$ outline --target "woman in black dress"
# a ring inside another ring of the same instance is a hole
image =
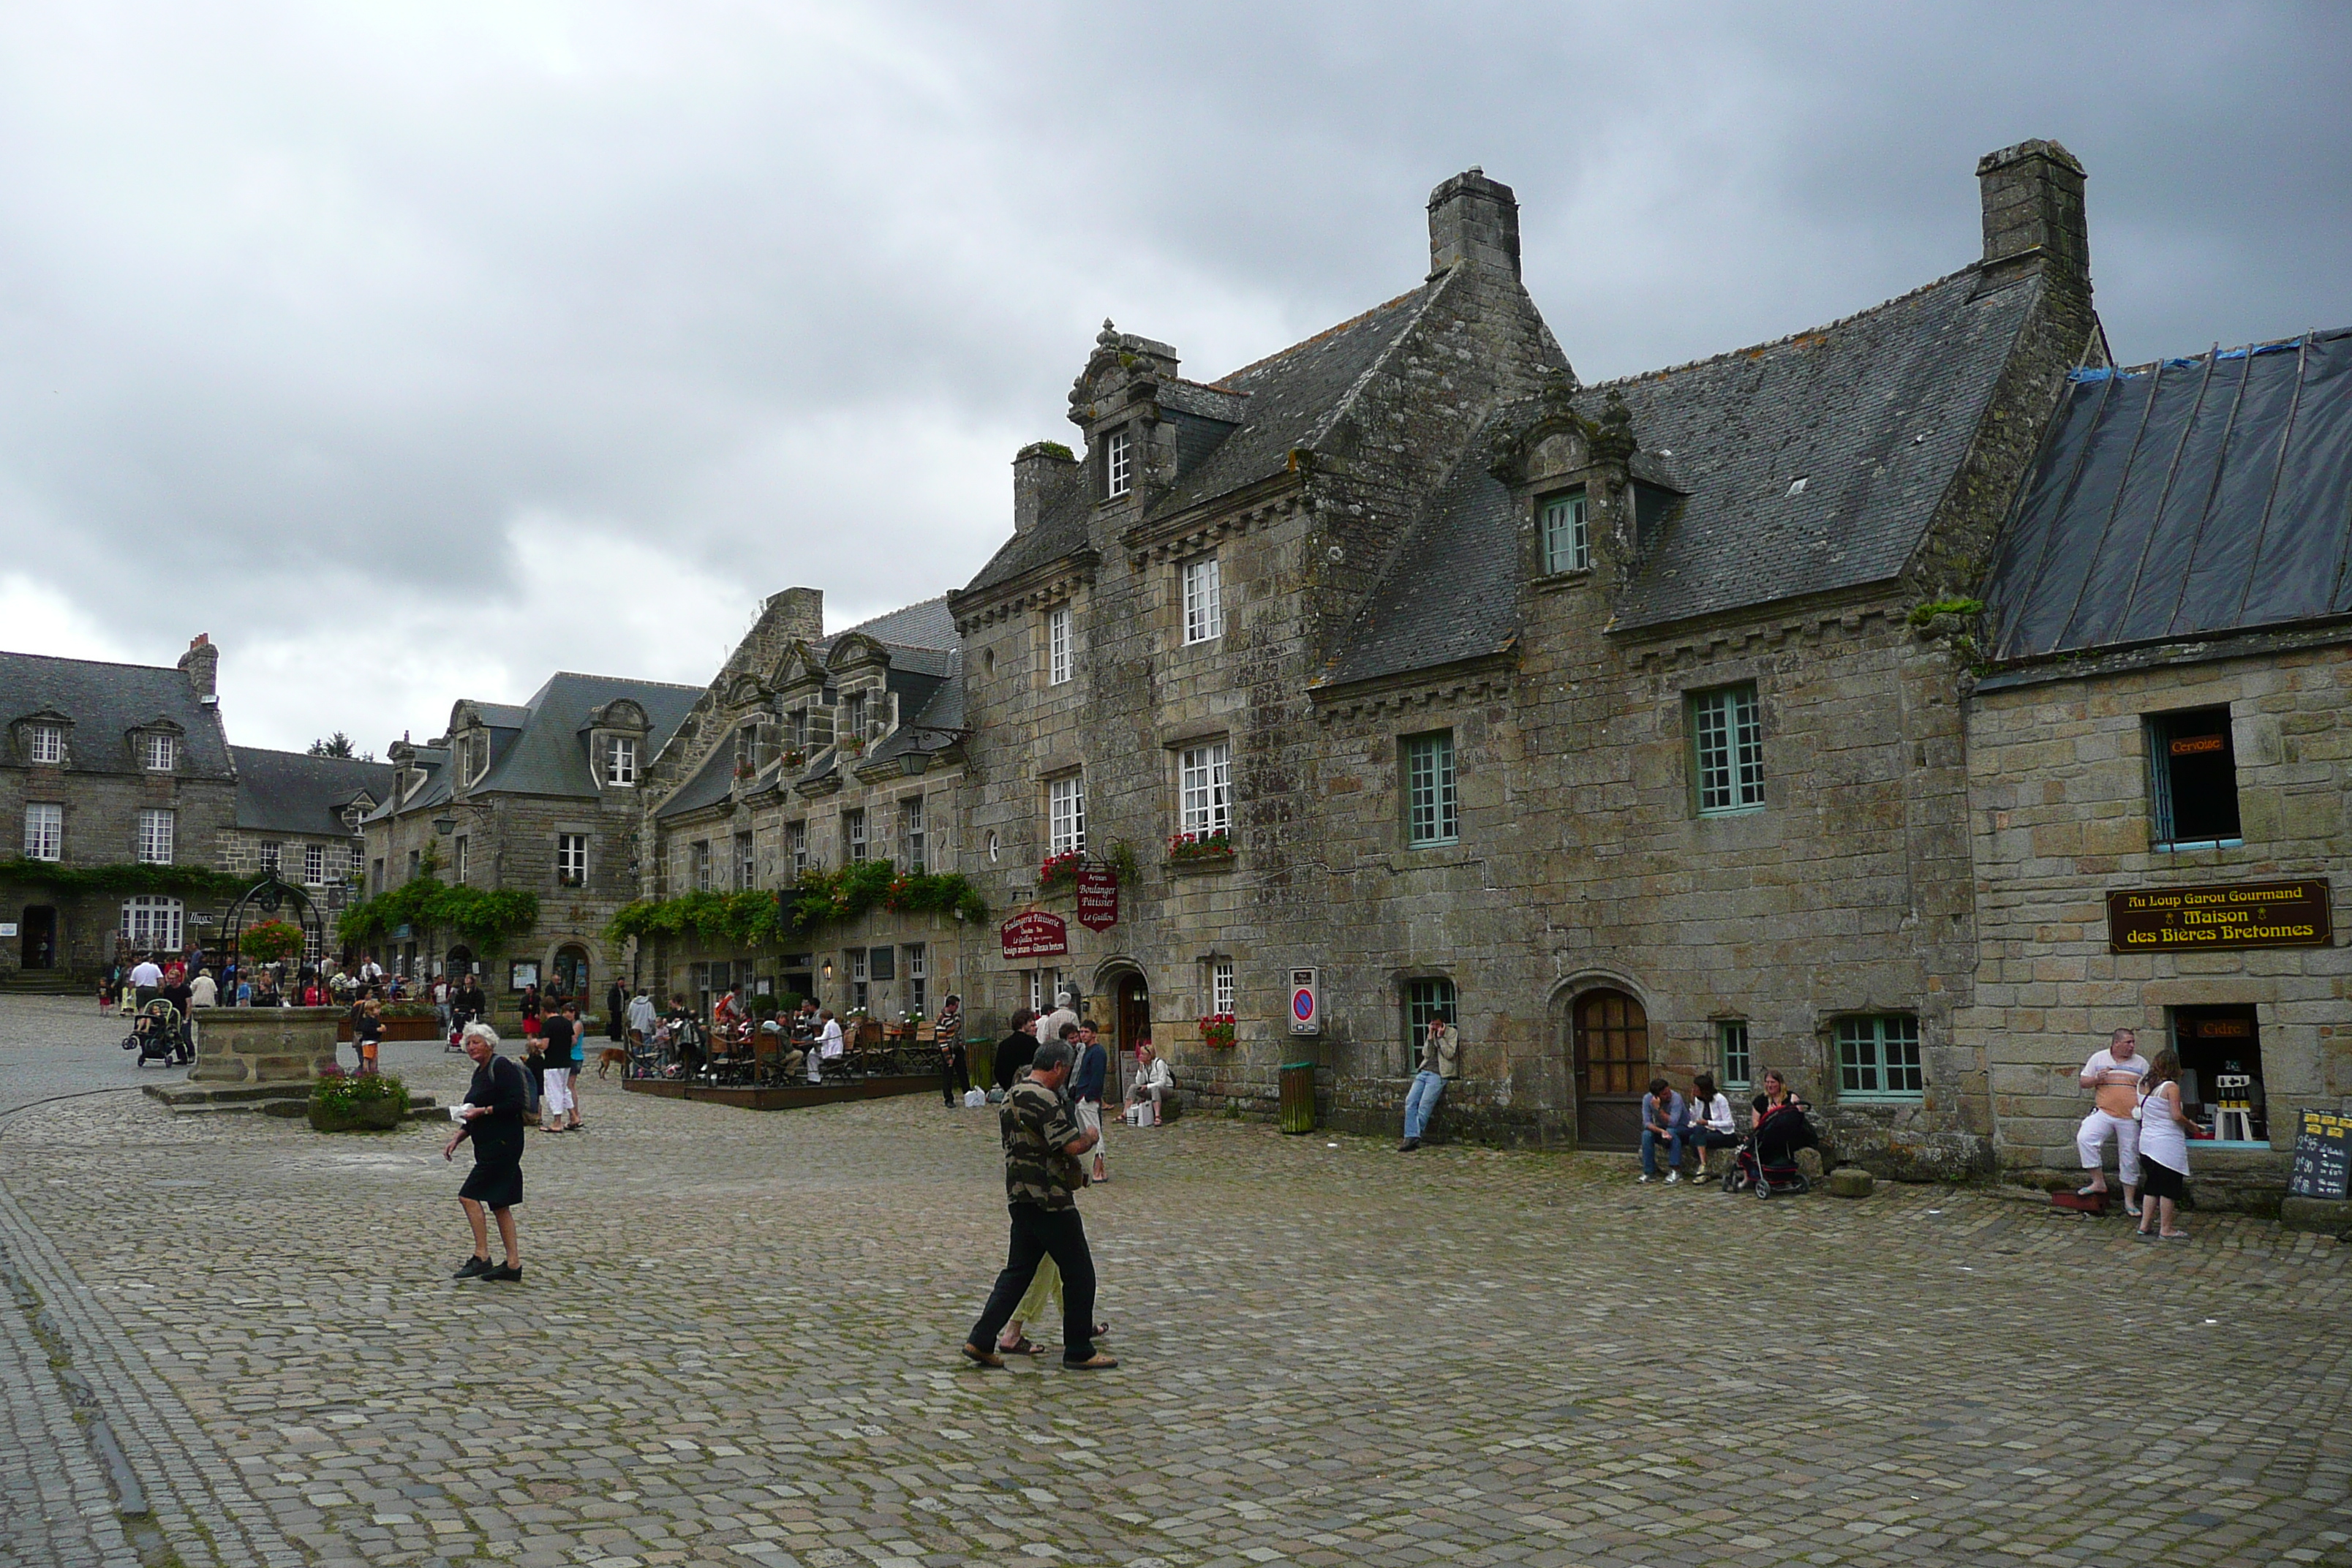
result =
[[[458,1110],[462,1123],[445,1147],[445,1159],[452,1159],[459,1142],[472,1140],[475,1165],[460,1191],[460,1201],[473,1234],[475,1250],[453,1277],[518,1282],[521,1278],[519,1240],[512,1208],[523,1199],[520,1163],[523,1149],[527,1087],[520,1066],[497,1055],[498,1036],[486,1025],[469,1025],[463,1037],[463,1047],[477,1066],[465,1100]],[[506,1257],[503,1266],[492,1266],[489,1257],[486,1212],[495,1217]]]

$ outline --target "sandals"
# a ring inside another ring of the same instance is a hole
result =
[[[1011,1345],[1000,1342],[995,1348],[999,1356],[1014,1354],[1032,1356],[1044,1354],[1044,1348],[1027,1338],[1024,1334]]]
[[[983,1368],[1002,1369],[1006,1365],[1001,1355],[982,1350],[967,1341],[960,1348],[961,1353],[965,1360]]]

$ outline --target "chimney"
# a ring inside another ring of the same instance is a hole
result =
[[[1038,442],[1023,447],[1013,460],[1013,521],[1016,534],[1027,532],[1036,524],[1046,509],[1081,479],[1080,464],[1068,447],[1055,442]]]
[[[200,700],[215,697],[218,658],[217,648],[210,644],[208,634],[199,634],[192,639],[187,651],[177,660],[177,668],[185,673],[194,695]]]
[[[824,637],[823,593],[819,588],[790,587],[772,595],[765,603],[763,618],[767,623],[768,638],[779,647],[788,647],[793,641],[816,642]]]
[[[1438,185],[1428,199],[1432,277],[1463,264],[1517,282],[1520,277],[1520,249],[1517,205],[1511,188],[1486,177],[1480,167],[1475,166]]]
[[[2084,169],[2059,142],[2035,139],[1984,155],[1978,166],[1981,200],[1985,268],[2002,263],[2039,263],[2067,278],[2088,280],[2088,249],[2084,199]]]

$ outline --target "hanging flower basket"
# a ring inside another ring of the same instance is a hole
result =
[[[1237,1035],[1235,1016],[1230,1014],[1215,1014],[1202,1016],[1198,1022],[1203,1044],[1213,1048],[1233,1048],[1236,1043]]]
[[[1043,892],[1075,884],[1085,861],[1083,851],[1070,851],[1051,857],[1041,863],[1038,873],[1039,890]]]
[[[247,928],[238,937],[238,951],[241,957],[255,963],[267,963],[282,961],[301,951],[305,943],[301,928],[289,921],[273,920],[260,922]]]

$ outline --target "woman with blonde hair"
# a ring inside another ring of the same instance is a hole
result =
[[[2181,1104],[2179,1079],[2181,1067],[2176,1051],[2168,1047],[2154,1054],[2143,1082],[2139,1118],[2138,1153],[2143,1174],[2141,1212],[2137,1233],[2141,1239],[2188,1239],[2189,1233],[2176,1227],[2177,1204],[2184,1197],[2189,1164],[2187,1130],[2193,1125]]]

